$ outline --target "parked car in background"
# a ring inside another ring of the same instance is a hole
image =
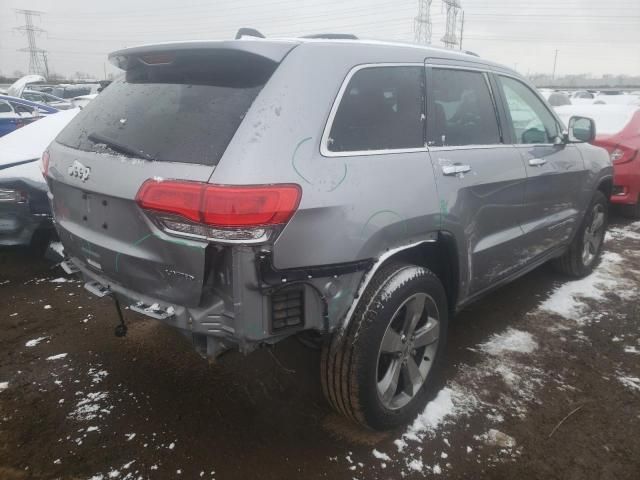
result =
[[[57,108],[59,110],[65,110],[73,107],[72,103],[49,93],[27,88],[30,86],[45,81],[45,78],[39,75],[27,75],[15,81],[7,90],[8,95]]]
[[[585,90],[579,90],[573,92],[570,96],[571,104],[591,104],[595,101],[596,95],[595,93]]]
[[[40,248],[45,246],[50,236],[54,233],[51,221],[51,210],[47,195],[48,189],[42,174],[39,161],[44,151],[62,128],[78,113],[79,109],[73,109],[51,115],[5,136],[0,139],[0,245],[32,245]]]
[[[636,105],[640,106],[640,98],[635,95],[628,94],[624,92],[618,91],[601,91],[596,97],[594,101],[595,104],[606,104],[629,105]]]
[[[66,110],[74,107],[73,106],[72,102],[63,99],[47,93],[34,90],[24,90],[21,97],[27,100],[38,103],[45,104],[58,109],[59,110]]]
[[[587,105],[561,107],[555,110],[566,123],[574,115],[584,116],[594,119],[596,126],[596,137],[592,144],[605,148],[609,154],[614,168],[614,184],[611,199],[612,203],[623,206],[626,213],[635,218],[640,218],[640,106],[626,105],[611,105],[602,104],[586,106]]]
[[[94,84],[62,84],[54,87],[51,92],[52,94],[64,99],[68,99],[69,100],[81,96],[96,94],[100,86],[99,82]]]
[[[541,94],[547,101],[552,107],[562,106],[565,105],[569,105],[572,103],[568,95],[562,92],[549,89],[539,89]]]
[[[17,129],[29,124],[38,119],[44,116],[58,112],[59,110],[55,108],[18,98],[8,96],[0,95],[0,137],[12,132]]]
[[[579,278],[591,272],[603,247],[613,169],[606,152],[585,142],[593,139],[593,121],[572,117],[566,137],[558,117],[528,82],[512,70],[473,55],[415,45],[317,38],[305,39],[176,42],[128,49],[110,54],[110,62],[127,71],[84,108],[56,138],[43,157],[57,228],[67,256],[63,268],[82,272],[88,290],[98,296],[115,295],[124,307],[182,330],[201,354],[215,357],[232,348],[246,353],[303,332],[325,337],[321,360],[321,381],[325,395],[337,411],[366,426],[385,430],[412,420],[424,408],[443,358],[449,315],[497,287],[551,260],[565,273]],[[116,333],[127,333],[122,323]]]

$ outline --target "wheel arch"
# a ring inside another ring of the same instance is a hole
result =
[[[597,186],[597,190],[601,191],[605,196],[608,202],[609,201],[613,191],[613,176],[607,176],[600,179]]]
[[[424,267],[432,271],[441,281],[445,290],[450,314],[455,313],[458,300],[460,285],[460,270],[457,241],[452,233],[447,231],[438,231],[430,234],[423,240],[410,244],[391,249],[382,254],[366,274],[358,287],[356,298],[351,307],[347,312],[341,326],[345,328],[350,322],[359,300],[375,274],[382,267],[393,261],[400,261]]]

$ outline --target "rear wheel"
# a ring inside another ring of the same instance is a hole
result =
[[[443,285],[433,273],[422,267],[394,262],[384,267],[376,274],[362,297],[347,329],[334,335],[332,339],[324,345],[322,353],[322,382],[325,395],[335,410],[363,425],[378,430],[393,428],[411,420],[425,407],[429,387],[440,364],[444,349],[447,329],[447,303]]]
[[[608,222],[608,203],[606,198],[602,192],[597,191],[594,196],[588,211],[583,220],[582,224],[569,248],[565,254],[554,262],[554,266],[561,272],[574,277],[584,277],[592,272],[603,249],[604,239]]]

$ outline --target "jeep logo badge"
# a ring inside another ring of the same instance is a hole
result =
[[[75,160],[72,165],[68,169],[68,174],[72,177],[78,178],[84,182],[89,179],[90,174],[91,170],[89,167],[86,167],[81,163]]]

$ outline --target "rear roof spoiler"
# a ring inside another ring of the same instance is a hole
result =
[[[108,59],[115,66],[124,70],[138,64],[137,60],[141,55],[157,53],[174,53],[213,50],[222,50],[244,52],[265,58],[277,63],[281,62],[288,53],[301,42],[293,40],[262,40],[245,39],[241,40],[217,41],[193,41],[171,42],[127,48],[109,54]]]

